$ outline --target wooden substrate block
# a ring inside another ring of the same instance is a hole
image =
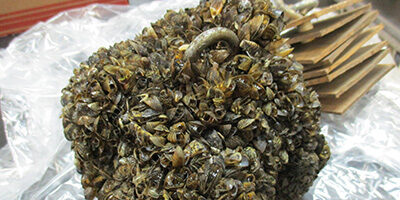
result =
[[[315,88],[320,97],[338,98],[347,91],[359,81],[363,78],[371,71],[372,71],[377,64],[381,60],[389,53],[389,49],[385,49],[387,50],[382,50],[377,54],[370,58],[365,61],[358,66],[348,71],[331,82],[316,86]]]
[[[327,56],[317,63],[316,64],[304,65],[304,70],[306,71],[310,70],[314,68],[328,65],[332,64],[341,53],[348,48],[351,43],[362,33],[360,32],[359,32],[352,36],[348,39],[342,44]]]
[[[292,44],[300,42],[304,43],[312,40],[326,35],[348,23],[366,12],[371,8],[371,4],[367,4],[351,11],[341,14],[332,17],[324,20],[319,21],[313,24],[313,28],[309,31],[303,32],[298,32],[298,27],[284,34],[282,37],[290,39],[285,43]]]
[[[352,105],[359,99],[377,82],[395,66],[393,65],[378,65],[373,68],[371,72],[369,73],[362,79],[356,84],[352,87],[346,92],[338,98],[320,98],[321,103],[323,112],[327,112],[339,114],[343,114]]]
[[[387,44],[386,40],[382,42],[362,47],[353,55],[347,60],[343,63],[335,70],[329,74],[325,76],[320,77],[307,80],[305,82],[306,85],[309,86],[325,83],[330,82],[347,71],[355,67],[379,51],[385,46],[387,45]]]
[[[305,23],[310,21],[315,18],[317,18],[328,13],[336,11],[350,6],[353,4],[354,4],[359,2],[363,0],[347,0],[324,8],[319,11],[315,12],[311,14],[295,20],[290,21],[286,26],[286,28],[289,28],[297,26]]]
[[[347,40],[358,32],[359,32],[371,23],[377,17],[378,11],[371,11],[361,16],[333,32],[320,38],[318,38],[313,41],[309,43],[296,45],[294,47],[293,55],[298,62],[302,64],[315,64],[328,55]]]
[[[339,58],[334,61],[331,65],[325,66],[320,67],[316,69],[312,69],[312,65],[305,66],[304,68],[306,72],[304,74],[304,79],[308,79],[326,75],[333,71],[334,70],[353,55],[355,53],[369,40],[376,34],[381,30],[383,29],[383,24],[376,26],[363,31],[362,33],[358,35],[354,41],[340,54]],[[311,66],[311,70],[309,70],[310,68]]]

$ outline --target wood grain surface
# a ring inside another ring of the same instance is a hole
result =
[[[330,82],[347,71],[351,69],[364,61],[378,52],[385,46],[387,45],[387,41],[383,41],[378,43],[362,47],[353,55],[347,60],[343,63],[335,70],[334,71],[327,75],[311,79],[306,80],[305,83],[308,87],[309,86]]]
[[[313,29],[305,32],[301,32],[296,28],[282,35],[282,37],[290,39],[285,43],[292,44],[300,42],[305,43],[313,40],[316,38],[321,37],[330,33],[348,23],[366,12],[371,8],[371,4],[368,4],[352,10],[341,14],[336,15],[327,19],[321,20],[313,23]]]
[[[309,43],[304,44],[294,45],[294,49],[293,54],[296,60],[302,64],[314,64],[318,62],[335,50],[338,47],[351,37],[362,30],[372,22],[377,17],[378,13],[377,11],[372,11],[363,15],[324,37],[318,38]]]
[[[326,84],[319,85],[315,88],[320,97],[338,98],[352,87],[368,74],[389,52],[389,48],[385,50],[382,50],[362,63],[340,76],[336,79],[329,83],[324,83]]]
[[[333,71],[334,70],[353,55],[354,54],[369,40],[376,34],[383,29],[383,24],[376,26],[368,29],[364,31],[351,43],[347,49],[345,49],[335,61],[335,62],[330,65],[324,66],[307,71],[304,74],[304,79],[308,79],[320,76],[326,75]]]
[[[336,11],[350,6],[354,4],[363,1],[361,0],[346,0],[339,3],[323,8],[319,11],[315,12],[305,16],[298,19],[293,20],[289,22],[286,26],[286,28],[289,28],[297,26],[305,23],[310,21],[315,18],[317,18],[328,13]]]
[[[394,68],[394,64],[387,64],[383,65],[378,65],[366,76],[362,79],[349,90],[345,93],[339,98],[320,98],[321,106],[322,111],[331,113],[342,114],[347,110],[359,99],[366,93],[370,90],[370,88],[392,69]]]

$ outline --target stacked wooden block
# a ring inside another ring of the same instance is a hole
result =
[[[371,10],[371,5],[369,4],[350,9],[349,6],[353,6],[362,0],[347,0],[298,19],[289,22],[287,25],[288,32],[282,36],[288,39],[287,43],[294,47],[293,55],[297,61],[304,65],[304,77],[307,86],[313,87],[319,95],[323,111],[328,112],[342,114],[356,101],[363,95],[379,80],[395,66],[386,64],[384,65],[378,64],[389,52],[386,41],[380,42],[373,44],[365,45],[371,38],[383,29],[383,25],[371,25],[378,15],[377,11]],[[347,11],[326,19],[313,22],[313,29],[301,33],[298,26],[321,16],[347,7]]]

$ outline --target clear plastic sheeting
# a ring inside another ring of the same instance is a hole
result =
[[[146,26],[163,16],[167,9],[176,9],[198,5],[198,0],[160,0],[129,6],[95,5],[62,13],[45,22],[41,23],[14,39],[8,48],[0,51],[0,101],[8,145],[0,149],[0,199],[55,199],[59,200],[74,199],[84,199],[79,175],[73,165],[73,154],[70,149],[70,143],[64,139],[60,116],[61,112],[60,97],[62,88],[66,86],[74,68],[100,47],[107,47],[116,42],[132,38]],[[326,136],[332,151],[332,158],[321,172],[314,185],[306,195],[304,199],[394,199],[400,197],[400,122],[397,118],[400,114],[400,71],[396,68],[375,86],[343,115],[322,114],[322,132]],[[385,63],[393,63],[389,56]]]

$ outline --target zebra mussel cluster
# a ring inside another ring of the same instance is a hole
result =
[[[320,106],[316,92],[305,87],[302,75],[302,66],[294,61],[289,54],[291,50],[281,45],[286,41],[279,36],[284,24],[281,12],[274,10],[269,0],[201,0],[197,7],[167,12],[163,18],[153,23],[134,39],[117,43],[107,49],[101,48],[75,69],[69,83],[62,91],[62,116],[65,136],[75,153],[75,165],[82,177],[81,181],[86,199],[188,199],[300,199],[312,184],[330,156],[330,151],[323,135],[319,134]]]

